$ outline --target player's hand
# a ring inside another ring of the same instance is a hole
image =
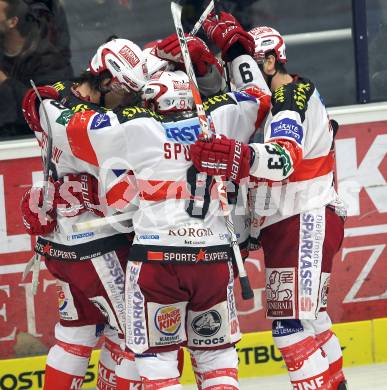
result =
[[[247,54],[254,55],[255,45],[254,40],[252,36],[246,32],[233,15],[225,12],[220,12],[219,18],[216,18],[215,14],[211,13],[203,23],[203,28],[206,34],[221,51],[223,60],[228,61],[228,52],[231,46],[238,43],[242,46],[246,53]]]
[[[23,224],[28,234],[33,235],[39,235],[44,236],[54,231],[57,224],[55,213],[52,206],[53,206],[54,187],[51,182],[49,189],[49,196],[50,200],[46,203],[47,209],[43,211],[43,189],[40,187],[32,187],[25,192],[21,201],[21,208]]]
[[[195,65],[197,76],[203,76],[207,73],[209,65],[215,65],[221,73],[222,72],[222,68],[219,62],[204,42],[200,38],[191,36],[186,33],[187,40],[187,44],[192,63]],[[173,34],[157,43],[155,52],[156,56],[162,59],[181,64],[184,63],[178,38],[176,34]]]
[[[190,146],[190,153],[193,164],[198,171],[204,172],[211,176],[218,175],[224,176],[228,179],[238,183],[244,178],[249,177],[251,151],[249,146],[238,141],[228,138],[223,135],[217,136],[213,135],[206,139],[204,135],[200,135],[197,141]]]

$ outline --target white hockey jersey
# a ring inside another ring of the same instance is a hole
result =
[[[255,159],[250,171],[251,175],[258,178],[253,194],[252,205],[255,216],[259,221],[253,222],[263,228],[293,215],[324,206],[337,201],[337,196],[333,184],[334,157],[332,148],[333,142],[333,132],[330,126],[327,111],[317,90],[311,81],[301,78],[295,77],[293,82],[282,86],[273,93],[272,100],[272,107],[266,122],[264,130],[264,144],[254,143],[250,145],[255,150]]]
[[[183,118],[163,117],[147,109],[136,107],[129,107],[117,112],[107,112],[103,114],[91,110],[75,114],[70,120],[66,129],[68,144],[74,156],[103,170],[132,170],[138,186],[139,206],[132,219],[136,235],[131,255],[133,260],[189,262],[204,261],[221,261],[228,260],[230,256],[226,225],[222,215],[212,179],[195,171],[190,160],[189,145],[195,141],[200,133],[200,127],[197,117]],[[262,116],[260,100],[244,92],[234,92],[211,97],[204,104],[205,109],[211,113],[213,127],[219,132],[247,143],[254,132],[257,117]]]
[[[78,233],[73,231],[73,225],[80,222],[84,222],[97,218],[93,212],[85,212],[79,215],[71,217],[63,216],[58,213],[57,218],[57,227],[55,231],[43,237],[39,237],[36,248],[39,253],[48,255],[63,260],[82,260],[98,256],[101,252],[102,239],[104,239],[103,243],[106,248],[112,250],[128,242],[127,236],[110,225]],[[55,180],[62,178],[69,174],[86,172],[98,177],[103,175],[107,176],[108,181],[112,181],[118,176],[122,175],[124,171],[107,171],[103,172],[96,166],[75,158],[70,147],[66,131],[66,127],[72,116],[76,113],[92,108],[100,111],[101,116],[106,110],[90,103],[81,101],[76,97],[71,95],[69,82],[58,82],[54,86],[60,93],[65,102],[66,106],[54,100],[44,100],[43,104],[49,118],[52,134],[52,148],[51,171]],[[47,125],[42,105],[39,112],[44,133],[35,132],[35,134],[42,149],[42,155],[45,156],[47,143]],[[95,122],[92,126],[97,126],[101,124]],[[127,233],[131,229],[125,229]]]

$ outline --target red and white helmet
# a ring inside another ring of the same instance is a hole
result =
[[[133,91],[137,92],[141,90],[147,81],[148,75],[145,58],[141,49],[130,40],[122,39],[114,39],[100,46],[90,62],[89,71],[94,74],[97,75],[107,70],[111,73],[113,79],[110,86],[113,89],[124,89],[129,92]]]
[[[277,56],[277,60],[284,64],[287,62],[285,47],[285,43],[283,38],[278,31],[270,27],[264,26],[259,26],[261,27],[256,27],[250,30],[249,33],[254,38],[255,44],[255,51],[254,56],[258,63],[264,59],[264,55],[268,52],[274,50]]]
[[[188,76],[182,71],[166,71],[156,73],[145,85],[142,96],[146,106],[149,106],[159,113],[165,113],[173,111],[192,111],[194,107],[194,100],[191,90]]]

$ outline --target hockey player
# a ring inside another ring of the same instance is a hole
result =
[[[240,337],[233,293],[234,280],[229,246],[226,240],[227,232],[223,216],[219,215],[218,200],[211,197],[211,178],[201,177],[191,166],[188,150],[188,145],[196,139],[200,131],[198,120],[192,111],[192,98],[184,97],[189,88],[188,80],[181,77],[174,80],[168,88],[181,92],[181,98],[171,99],[167,93],[157,113],[151,110],[130,107],[117,114],[106,112],[110,124],[101,129],[91,129],[97,113],[91,110],[75,114],[66,126],[68,141],[74,155],[84,161],[101,166],[121,161],[120,166],[127,164],[133,171],[139,188],[140,206],[133,219],[136,235],[130,258],[131,262],[127,272],[126,297],[127,302],[126,343],[133,352],[143,354],[135,361],[144,385],[159,388],[178,388],[177,354],[178,346],[186,343],[195,355],[198,371],[202,373],[204,390],[213,386],[237,388],[237,355],[233,345]],[[247,94],[240,93],[234,96],[220,95],[207,102],[213,108],[219,107],[218,116],[213,112],[212,120],[216,128],[222,128],[223,123],[232,121],[230,128],[240,128],[251,134],[255,130],[254,123],[259,111],[259,102]],[[82,149],[73,144],[73,136],[79,132],[85,135],[87,148]],[[155,78],[155,84],[161,84],[156,96],[161,96],[167,91],[160,79]],[[228,106],[229,116],[227,121],[221,108]],[[53,105],[45,101],[48,110],[53,111]],[[249,110],[240,110],[240,106],[249,106]],[[205,325],[210,320],[211,327]]]
[[[56,180],[52,207],[42,216],[36,202],[32,203],[30,190],[23,198],[22,207],[25,224],[29,233],[45,235],[38,239],[36,251],[45,257],[47,268],[58,280],[60,322],[55,327],[56,342],[48,354],[45,376],[45,389],[76,389],[81,387],[92,349],[96,344],[103,331],[107,337],[102,348],[97,385],[100,389],[113,389],[128,386],[130,381],[135,384],[139,380],[132,356],[121,351],[117,331],[123,333],[125,325],[124,302],[124,274],[130,242],[127,234],[121,234],[111,226],[78,234],[74,233],[71,227],[74,223],[87,221],[103,214],[92,192],[96,190],[96,181],[90,174],[98,176],[101,172],[95,167],[75,159],[67,141],[66,125],[76,112],[92,109],[98,113],[91,127],[95,129],[103,128],[110,123],[103,104],[105,95],[113,90],[140,91],[146,78],[144,62],[141,50],[129,40],[114,40],[100,47],[90,64],[90,71],[83,74],[78,84],[57,82],[53,88],[47,87],[39,88],[43,98],[50,99],[49,119],[51,124],[53,145],[51,165],[52,179]],[[42,111],[37,112],[37,97],[31,90],[24,100],[25,117],[43,148],[47,145],[46,121]],[[88,150],[81,132],[72,137],[72,146]],[[126,372],[116,379],[114,374],[116,363],[122,360],[126,362]],[[121,172],[109,170],[105,173],[114,177]],[[41,199],[41,191],[35,190],[31,195]]]
[[[333,134],[325,107],[315,86],[310,80],[288,73],[285,68],[286,58],[284,40],[277,31],[269,27],[257,27],[250,32],[255,41],[255,50],[247,45],[247,52],[260,60],[260,67],[272,92],[272,106],[264,130],[264,143],[243,144],[225,137],[213,137],[211,141],[200,139],[190,148],[192,160],[197,169],[208,174],[221,174],[235,181],[251,176],[257,178],[262,182],[257,191],[255,211],[261,218],[261,239],[265,256],[267,299],[267,317],[273,319],[273,336],[287,366],[293,388],[346,389],[346,383],[342,368],[342,355],[339,342],[331,329],[331,321],[326,311],[328,287],[333,258],[340,248],[343,237],[343,211],[333,186],[333,173],[334,161],[331,149]],[[203,24],[207,34],[221,50],[224,59],[231,60],[243,52],[242,42],[247,42],[246,33],[231,15],[222,13],[219,22],[211,17]],[[240,71],[246,79],[251,77],[250,69],[241,67]]]
[[[247,55],[238,56],[230,63],[231,74],[236,76],[232,79],[236,92],[228,95],[224,91],[226,86],[222,77],[223,71],[219,62],[210,51],[207,46],[200,38],[188,36],[188,46],[195,70],[201,95],[207,98],[204,105],[206,112],[210,114],[217,109],[217,117],[221,117],[220,112],[224,111],[223,121],[216,131],[243,142],[248,142],[260,128],[269,110],[271,93],[254,59]],[[242,183],[229,183],[229,198],[235,204],[232,210],[233,221],[238,235],[238,241],[243,258],[248,257],[248,250],[251,245],[249,241],[250,229],[250,214],[243,206],[247,204],[246,196],[248,192],[248,182]],[[176,34],[172,35],[158,42],[154,51],[159,58],[169,61],[182,67],[183,61],[179,41]],[[247,111],[243,124],[244,128],[240,131],[236,121],[230,121],[230,106],[233,102],[227,99],[231,96],[239,100],[258,101],[258,112],[253,115]],[[249,67],[250,71],[255,76],[246,80],[240,72],[240,67],[244,68]],[[251,46],[254,40],[248,36]]]

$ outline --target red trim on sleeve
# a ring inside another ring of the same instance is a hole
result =
[[[91,110],[87,110],[89,111],[80,112],[73,115],[66,128],[68,140],[71,149],[75,157],[92,164],[98,167],[98,160],[88,135],[88,125],[91,119],[96,112]]]
[[[330,152],[328,155],[320,157],[309,159],[303,159],[297,166],[294,171],[289,177],[289,181],[292,182],[308,180],[318,177],[326,175],[333,171],[334,165],[334,153]]]
[[[271,96],[264,91],[263,89],[256,87],[250,87],[242,91],[258,99],[259,101],[259,105],[256,122],[255,123],[255,128],[258,128],[261,124],[269,111],[271,106]]]

